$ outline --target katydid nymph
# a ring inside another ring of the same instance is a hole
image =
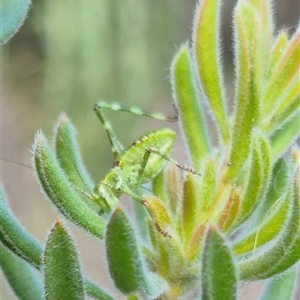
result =
[[[114,209],[118,205],[119,197],[123,194],[127,194],[135,200],[145,206],[150,215],[154,220],[156,229],[165,237],[170,235],[160,227],[149,208],[147,201],[139,194],[134,191],[145,183],[152,181],[163,169],[168,161],[174,164],[181,169],[190,172],[195,173],[195,171],[179,164],[170,157],[175,144],[176,134],[173,130],[166,128],[162,128],[154,130],[142,136],[125,149],[123,147],[115,135],[110,124],[103,114],[102,109],[107,108],[112,110],[129,112],[134,114],[146,116],[161,120],[174,122],[177,118],[176,114],[174,118],[166,117],[159,114],[151,114],[140,110],[136,108],[129,108],[115,104],[111,105],[106,103],[101,102],[94,105],[94,111],[101,122],[107,133],[115,160],[112,168],[101,182],[95,186],[93,193],[93,199],[99,206],[102,212],[108,212]]]
[[[165,117],[161,115],[145,113],[136,109],[132,109],[119,106],[115,104],[111,106],[105,103],[97,103],[94,107],[94,111],[106,130],[112,149],[115,159],[113,167],[102,181],[94,187],[93,197],[94,201],[98,204],[103,212],[109,212],[117,206],[120,197],[123,193],[128,195],[145,206],[151,216],[152,214],[148,207],[147,202],[143,197],[134,191],[145,183],[149,182],[155,178],[164,167],[169,159],[173,149],[176,137],[176,133],[173,130],[166,128],[157,129],[142,136],[128,147],[124,149],[116,137],[109,123],[104,116],[101,109],[106,108],[134,113],[140,115],[144,115],[161,120],[174,121],[175,119]],[[159,225],[155,222],[155,226],[162,235],[169,236],[166,232],[161,229]]]

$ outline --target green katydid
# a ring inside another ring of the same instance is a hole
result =
[[[164,167],[168,161],[174,163],[179,167],[184,170],[195,173],[193,170],[180,165],[170,158],[171,153],[175,144],[176,134],[173,130],[166,128],[162,128],[154,130],[142,136],[128,147],[124,149],[114,133],[108,121],[104,116],[101,110],[104,108],[120,111],[130,112],[139,115],[149,116],[156,119],[170,121],[175,121],[177,117],[169,118],[159,114],[151,114],[140,110],[136,108],[129,108],[115,104],[111,105],[106,103],[101,102],[94,105],[94,111],[105,129],[108,136],[115,159],[114,164],[112,168],[101,182],[95,186],[92,196],[93,200],[98,204],[102,212],[109,212],[115,208],[118,204],[119,198],[122,194],[126,194],[145,206],[151,216],[154,216],[149,208],[147,201],[139,194],[134,191],[145,183],[149,182],[154,179],[157,175]],[[155,220],[155,225],[159,232],[165,236],[169,236],[166,232],[162,230]]]
[[[120,196],[124,193],[130,196],[135,200],[143,204],[151,215],[152,214],[148,207],[147,203],[141,195],[137,194],[134,190],[143,184],[150,181],[162,170],[167,161],[157,154],[151,154],[151,151],[158,150],[168,158],[173,150],[176,136],[175,132],[166,128],[158,129],[142,136],[133,143],[129,147],[124,149],[114,133],[109,123],[102,113],[101,109],[106,108],[112,109],[118,111],[124,111],[134,113],[140,115],[144,115],[163,120],[174,120],[157,114],[149,114],[136,109],[122,107],[116,104],[110,105],[102,102],[95,105],[94,110],[97,116],[101,122],[107,133],[115,159],[114,166],[100,183],[94,188],[93,197],[94,201],[98,204],[103,212],[109,212],[117,206]],[[155,225],[158,230],[165,236],[169,235],[162,230],[156,221]]]

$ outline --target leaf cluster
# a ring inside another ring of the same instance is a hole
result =
[[[295,267],[300,255],[299,196],[299,154],[295,142],[299,135],[299,53],[300,49],[299,28],[290,38],[284,30],[274,36],[271,0],[238,0],[233,16],[235,64],[234,99],[229,99],[225,91],[220,41],[221,0],[202,0],[197,7],[194,19],[192,42],[184,44],[175,55],[171,67],[171,80],[173,95],[189,158],[194,171],[186,172],[176,166],[169,166],[153,180],[152,193],[144,196],[151,219],[141,207],[137,219],[142,238],[136,231],[128,215],[118,206],[110,214],[102,214],[92,192],[94,185],[82,161],[76,139],[76,133],[69,119],[62,114],[55,129],[52,147],[41,131],[37,133],[33,149],[33,164],[43,192],[63,216],[97,239],[104,239],[109,273],[117,289],[130,299],[238,299],[242,284],[267,279],[267,287],[261,299],[270,299],[275,295],[282,295],[287,299],[293,297],[296,274]],[[20,299],[82,299],[87,295],[99,299],[114,299],[108,293],[83,275],[76,246],[70,233],[59,219],[54,224],[44,246],[37,242],[21,225],[10,210],[3,191],[1,197],[0,232],[1,266],[13,289]],[[43,272],[43,283],[32,267]],[[217,137],[217,144],[213,143],[212,135]],[[162,234],[161,226],[169,235]],[[213,122],[208,126],[208,119]]]

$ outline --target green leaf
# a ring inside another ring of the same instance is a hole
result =
[[[178,167],[174,165],[168,167],[165,173],[165,187],[166,193],[165,198],[160,198],[169,210],[169,214],[174,215],[178,215],[179,210],[182,205],[181,192],[182,185],[181,180],[181,172],[180,172]]]
[[[273,70],[280,60],[280,58],[285,51],[285,49],[288,44],[288,38],[287,33],[285,30],[281,30],[283,31],[280,31],[272,48],[272,55],[271,62],[272,60],[271,66],[271,70],[269,71]]]
[[[263,118],[261,126],[264,131],[268,133],[277,128],[282,126],[283,122],[284,124],[290,115],[291,116],[297,108],[299,104],[299,74],[300,69],[292,78],[290,78],[285,89],[279,97],[273,101],[272,106],[268,112],[268,115]]]
[[[283,124],[283,126],[279,128],[275,131],[270,134],[271,145],[272,153],[273,160],[275,160],[281,156],[288,148],[299,136],[299,126],[300,110],[298,107],[296,111],[292,116],[291,116],[287,122]]]
[[[139,229],[140,234],[142,237],[144,242],[148,242],[149,240],[148,230],[148,226],[147,222],[144,221],[148,218],[149,218],[149,215],[145,207],[136,201],[133,201],[132,205],[133,207],[136,224]],[[144,194],[145,190],[141,188],[139,189],[137,189],[137,191],[141,189]]]
[[[268,188],[268,190],[261,204],[260,205],[258,215],[256,216],[257,224],[262,223],[265,219],[265,217],[272,208],[278,201],[282,196],[287,194],[289,185],[289,173],[288,175],[290,165],[287,164],[286,159],[282,157],[276,161],[276,163],[272,167],[271,175],[271,179]]]
[[[81,195],[81,199],[95,211],[99,212],[99,207],[96,202],[91,199],[92,198],[84,195],[91,195],[94,185],[83,163],[76,138],[76,132],[71,122],[64,113],[62,114],[59,119],[55,129],[55,146],[56,156],[58,161],[61,168],[65,173],[69,181],[76,189]]]
[[[241,279],[248,281],[251,280],[257,280],[266,279],[285,271],[297,262],[300,258],[300,233],[299,222],[300,224],[299,215],[299,196],[297,192],[293,194],[290,190],[290,197],[293,197],[293,203],[291,215],[280,236],[273,244],[272,246],[265,251],[249,259],[241,261],[239,264]]]
[[[132,226],[123,211],[118,207],[112,215],[107,227],[106,240],[106,254],[108,262],[110,274],[116,286],[122,293],[127,294],[138,291],[144,295],[148,299],[155,299],[166,290],[167,286],[164,280],[156,275],[148,272],[144,261],[134,232]]]
[[[84,166],[81,156],[76,138],[76,132],[71,122],[65,114],[62,114],[59,119],[57,125],[55,129],[55,144],[56,156],[62,169],[66,174],[70,182],[79,189],[88,193],[94,188],[94,184],[91,179]]]
[[[98,285],[94,283],[90,280],[85,278],[84,281],[84,289],[87,294],[92,297],[96,299],[103,300],[113,300],[115,299],[111,296],[105,291],[100,288],[99,287]]]
[[[255,83],[254,82],[257,97],[259,98],[259,103],[262,101],[264,90],[269,79],[269,75],[271,66],[271,60],[270,49],[272,48],[274,24],[272,19],[271,4],[269,0],[253,0],[248,2],[254,10],[254,14],[253,27],[254,32],[253,39],[251,42],[253,51],[252,57],[253,63],[253,75]],[[253,30],[249,27],[248,29]]]
[[[297,270],[295,266],[294,267],[279,276],[276,277],[269,281],[260,300],[269,300],[274,299],[287,300],[296,299],[295,296],[295,292],[297,293],[298,280],[297,275]]]
[[[239,213],[241,204],[241,191],[236,186],[232,186],[231,189],[227,202],[226,206],[223,211],[219,218],[218,225],[220,229],[224,232],[228,231],[235,223]]]
[[[253,53],[253,41],[257,32],[257,25],[255,12],[251,6],[244,1],[240,1],[237,5],[235,13],[235,22],[234,29],[235,33],[236,71],[236,92],[234,122],[232,133],[231,149],[230,154],[230,168],[228,169],[227,180],[233,180],[240,171],[250,154],[252,128],[256,124],[259,117],[259,97],[256,84]]]
[[[149,269],[155,270],[159,264],[160,255],[159,254],[160,246],[159,239],[156,228],[153,225],[153,221],[149,218],[147,221],[149,233],[151,241],[151,250],[148,245],[142,247],[142,252],[149,267]],[[168,262],[168,258],[167,256],[167,261],[164,260],[164,265],[167,265],[169,268]],[[167,272],[162,273],[166,275]]]
[[[42,284],[39,278],[30,265],[7,248],[0,242],[0,264],[3,271],[10,285],[20,300],[38,300],[42,299],[43,295],[43,289]]]
[[[201,261],[202,259],[202,268],[201,272],[202,276],[202,299],[209,300],[220,299],[233,300],[237,298],[237,274],[232,254],[224,239],[216,229],[215,227],[211,225],[207,233],[204,246]]]
[[[298,109],[299,108],[300,100],[300,95],[298,89],[299,89],[298,82],[294,84],[296,80],[292,81],[294,82],[290,82],[293,84],[292,90],[288,90],[288,93],[284,95],[285,100],[286,98],[286,102],[282,105],[275,111],[273,116],[271,115],[270,127],[270,131],[275,130],[282,127],[293,115]],[[298,76],[297,81],[299,80]]]
[[[4,44],[16,33],[23,23],[25,19],[30,6],[30,0],[1,0],[1,23],[0,40],[0,44]]]
[[[1,189],[0,200],[1,200],[0,205],[0,239],[3,244],[13,252],[21,258],[28,262],[37,269],[41,268],[43,249],[42,245],[27,231],[22,226],[8,208],[5,198],[4,192]],[[109,300],[114,299],[98,286],[90,281],[89,279],[85,279],[85,285],[87,293],[97,299]]]
[[[269,139],[261,132],[258,130],[254,132],[254,138],[258,139],[257,140],[257,143],[259,143],[261,158],[262,156],[262,172],[263,170],[262,179],[263,180],[262,185],[264,187],[262,190],[262,195],[267,189],[270,180],[272,169],[272,156],[271,158],[272,151]]]
[[[146,202],[147,210],[153,221],[156,228],[159,233],[166,237],[171,237],[169,230],[171,230],[171,235],[172,233],[173,226],[172,222],[172,219],[168,209],[167,208],[161,200],[156,197],[152,195],[152,196],[144,195],[144,199]]]
[[[173,92],[179,108],[179,115],[188,147],[193,163],[194,168],[199,171],[201,159],[207,155],[210,149],[210,142],[208,138],[207,131],[200,101],[198,98],[198,94],[193,74],[192,62],[187,45],[185,45],[180,50],[174,59],[171,67]]]
[[[127,298],[127,300],[139,300],[138,296],[136,295],[129,295]]]
[[[237,228],[243,223],[250,217],[257,207],[263,195],[263,193],[266,189],[270,174],[270,148],[268,142],[264,138],[259,132],[255,131],[253,137],[254,138],[253,145],[253,150],[250,167],[251,167],[247,185],[243,197],[242,195],[241,206],[237,222],[236,221],[233,228]]]
[[[222,66],[221,61],[221,49],[219,33],[220,33],[220,0],[202,0],[198,6],[194,23],[193,35],[194,39],[195,57],[196,57],[201,86],[211,107],[215,119],[217,124],[219,136],[222,142],[226,144],[229,139],[229,129],[227,117],[225,97],[225,90],[223,82]]]
[[[181,188],[180,173],[179,175],[178,167],[171,165],[165,170],[161,171],[157,177],[152,181],[152,185],[153,195],[155,195],[154,199],[159,199],[163,204],[168,211],[170,215],[178,215],[179,207],[181,207],[181,199],[179,196],[178,192]],[[150,233],[150,237],[152,245],[156,244],[157,233],[157,229],[153,225],[153,221],[147,223],[148,232]],[[141,221],[145,224],[146,215],[143,215],[145,218]],[[176,218],[174,216],[173,220]]]
[[[274,205],[271,210],[267,212],[264,216],[265,221],[256,228],[250,233],[234,244],[233,249],[237,255],[242,254],[248,253],[252,251],[254,252],[260,247],[271,241],[275,240],[278,235],[285,226],[289,216],[291,208],[290,202],[292,198],[287,195],[282,195]]]
[[[267,191],[269,183],[271,178],[272,168],[272,151],[270,141],[262,132],[258,130],[254,130],[253,135],[254,140],[255,138],[255,143],[257,143],[258,144],[261,158],[262,166],[262,177],[261,188],[259,191],[258,199],[259,198],[263,199]]]
[[[262,102],[262,106],[263,116],[267,116],[272,108],[280,97],[284,93],[290,82],[299,72],[299,62],[300,40],[300,33],[299,28],[286,47],[284,52],[281,56],[271,75],[268,86],[266,91],[265,96]]]
[[[39,268],[41,264],[41,256],[43,251],[42,247],[39,243],[29,232],[25,230],[12,213],[9,208],[5,200],[5,196],[3,191],[1,189],[0,194],[0,238],[2,242],[7,247],[12,251],[34,266],[34,267]]]
[[[153,194],[157,197],[162,200],[167,199],[166,184],[165,175],[165,171],[163,170],[153,179],[152,184],[152,188]]]
[[[58,162],[55,158],[53,153],[50,148],[46,139],[42,133],[38,132],[35,139],[34,150],[34,159],[36,171],[41,185],[45,193],[54,204],[61,212],[66,217],[77,225],[93,235],[100,238],[103,238],[104,232],[106,225],[105,221],[100,216],[84,203],[74,189],[64,173],[61,169]]]
[[[84,299],[84,294],[83,283],[77,251],[73,241],[60,221],[57,221],[53,227],[47,239],[44,255],[43,265],[45,288],[45,299],[50,300],[67,300]]]
[[[198,221],[198,212],[197,205],[199,198],[199,186],[197,180],[194,175],[188,173],[185,182],[184,180],[183,191],[182,216],[183,230],[185,241],[189,241],[192,235],[196,225]]]
[[[156,265],[156,269],[158,273],[163,275],[164,278],[167,278],[170,273],[171,275],[173,270],[172,267],[177,265],[175,264],[176,265],[171,264],[173,263],[172,258],[175,262],[178,255],[178,253],[174,252],[174,248],[171,252],[167,244],[158,237],[157,236],[157,229],[155,233],[156,234],[158,245],[154,250],[157,255],[158,259],[158,263]]]
[[[186,251],[187,255],[191,261],[198,259],[199,255],[200,252],[203,245],[203,241],[205,238],[206,231],[207,227],[207,224],[205,223],[203,224],[201,224],[195,229],[191,238],[188,245],[187,244]]]
[[[199,202],[199,212],[200,214],[199,219],[203,221],[207,220],[207,217],[211,218],[211,215],[207,216],[207,212],[215,209],[212,204],[215,199],[217,190],[216,182],[217,174],[216,165],[216,161],[212,158],[208,158],[205,162],[204,168],[203,169],[201,178],[202,180],[200,185],[201,195],[201,199]]]

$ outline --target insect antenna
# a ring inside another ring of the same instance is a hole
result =
[[[94,196],[92,192],[86,184],[85,182],[78,171],[72,159],[72,163],[75,169],[77,174],[85,187],[87,190],[87,192],[82,190],[75,185],[71,183],[71,186],[80,193],[88,198],[88,199],[93,200],[94,200]],[[31,170],[35,169],[34,168],[28,165],[17,162],[6,158],[1,157],[0,159],[6,162],[21,166],[27,168]]]
[[[19,165],[23,167],[25,167],[29,169],[33,170],[33,167],[30,166],[25,164],[10,160],[10,159],[3,158],[1,157],[0,159],[6,162],[8,162],[14,164]]]

